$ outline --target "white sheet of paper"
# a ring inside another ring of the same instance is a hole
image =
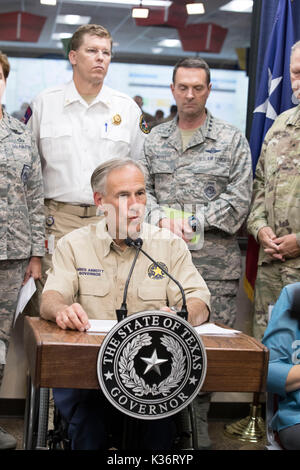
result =
[[[89,322],[91,326],[87,331],[89,333],[106,333],[110,331],[116,324],[118,320],[103,320],[89,319]]]
[[[195,327],[195,330],[199,333],[197,334],[208,335],[222,335],[227,336],[242,333],[238,330],[223,328],[213,323],[206,323],[199,326]]]
[[[240,333],[240,331],[238,330],[223,328],[212,323],[206,323],[200,326],[194,328],[199,334],[208,335],[226,335],[226,336]],[[117,320],[99,320],[91,319],[89,320],[91,327],[87,332],[92,333],[107,333],[117,324]]]
[[[21,288],[19,293],[17,305],[15,314],[14,323],[14,325],[19,315],[24,309],[30,299],[36,290],[36,286],[33,277],[30,277],[26,284]]]

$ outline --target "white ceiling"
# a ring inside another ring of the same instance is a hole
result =
[[[74,32],[78,26],[56,24],[57,15],[64,15],[69,14],[87,16],[91,17],[90,23],[102,24],[111,32],[114,42],[114,61],[130,62],[174,64],[180,57],[197,54],[193,52],[184,52],[181,47],[175,48],[164,48],[160,54],[153,54],[153,48],[157,48],[160,40],[166,38],[179,39],[177,29],[168,27],[139,27],[135,25],[135,21],[131,17],[131,7],[120,0],[117,5],[86,0],[79,1],[71,0],[57,0],[57,6],[49,6],[41,5],[39,0],[0,0],[0,13],[16,11],[22,11],[43,16],[47,18],[37,43],[0,41],[0,49],[9,55],[26,56],[44,56],[48,54],[63,56],[64,52],[60,41],[51,40],[52,34],[56,32]],[[204,15],[194,15],[189,17],[188,23],[202,23],[211,22],[229,29],[221,52],[217,54],[199,53],[212,65],[227,68],[237,67],[238,61],[236,48],[246,48],[250,46],[251,14],[247,13],[237,13],[222,11],[218,8],[228,2],[228,0],[203,0],[206,11]]]

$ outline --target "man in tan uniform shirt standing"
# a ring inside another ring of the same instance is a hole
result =
[[[82,331],[89,328],[89,318],[116,319],[116,310],[121,306],[124,288],[135,254],[135,249],[126,245],[125,240],[128,236],[132,238],[142,237],[144,250],[167,269],[170,274],[181,283],[185,292],[188,312],[188,321],[195,326],[207,321],[209,315],[210,295],[205,282],[193,264],[190,253],[184,241],[166,229],[143,223],[146,201],[146,193],[144,176],[139,164],[131,160],[113,159],[99,166],[92,175],[92,185],[95,203],[106,215],[99,222],[76,230],[59,240],[53,256],[53,268],[48,272],[48,276],[42,297],[41,314],[45,319],[55,321],[59,327],[65,329],[69,328]],[[56,404],[70,425],[69,430],[73,449],[105,449],[106,433],[104,416],[107,405],[98,391],[88,391],[56,389],[53,394]],[[145,310],[156,310],[160,309],[171,311],[169,307],[180,307],[182,300],[180,291],[175,283],[170,279],[147,258],[141,254],[138,258],[129,285],[127,300],[129,314]],[[148,448],[165,449],[170,448],[172,435],[172,424],[168,418],[145,424],[145,444]]]

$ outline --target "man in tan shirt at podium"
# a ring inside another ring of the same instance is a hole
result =
[[[41,314],[44,319],[55,321],[60,328],[67,329],[85,330],[89,328],[89,318],[116,319],[116,311],[122,304],[124,288],[136,251],[124,243],[127,237],[143,239],[143,249],[169,272],[182,286],[185,292],[188,312],[188,321],[195,326],[207,321],[209,314],[210,294],[203,279],[193,264],[190,253],[184,241],[166,229],[162,229],[143,222],[146,202],[146,192],[143,172],[138,163],[131,160],[113,159],[97,167],[91,178],[95,204],[104,212],[104,217],[97,223],[76,230],[63,237],[58,243],[53,256],[53,267],[48,272],[48,278],[42,295]],[[57,406],[69,424],[69,432],[73,449],[88,450],[105,449],[106,439],[105,415],[109,407],[108,403],[98,391],[87,390],[54,389],[54,398]],[[127,305],[129,314],[146,310],[164,310],[171,311],[169,307],[180,308],[182,301],[181,293],[177,285],[141,253],[138,258],[128,288]],[[144,423],[144,449],[169,449],[172,444],[173,435],[172,418],[166,418]],[[109,420],[113,410],[109,409]]]

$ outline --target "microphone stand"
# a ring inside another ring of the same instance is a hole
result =
[[[188,319],[188,310],[187,310],[185,294],[183,289],[179,282],[169,273],[161,266],[147,253],[142,249],[143,241],[141,238],[134,240],[128,237],[125,241],[126,245],[134,247],[137,251],[138,255],[140,251],[141,252],[149,259],[155,264],[155,266],[162,270],[178,287],[180,290],[182,297],[183,302],[182,305],[181,311],[177,312],[177,314],[181,317],[186,320]],[[133,265],[134,266],[135,262]]]
[[[186,320],[188,319],[188,312],[186,304],[185,294],[183,289],[179,282],[169,273],[161,266],[148,254],[140,247],[139,250],[155,264],[155,266],[162,270],[171,280],[173,280],[179,288],[180,289],[183,301],[181,310],[176,313],[181,317]]]
[[[119,322],[126,318],[128,313],[126,301],[127,295],[128,287],[132,274],[134,268],[140,251],[140,247],[136,245],[136,252],[135,257],[133,262],[127,279],[125,285],[123,296],[123,301],[121,306],[120,309],[116,309],[116,313],[118,321]]]

